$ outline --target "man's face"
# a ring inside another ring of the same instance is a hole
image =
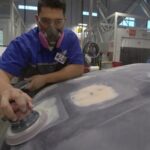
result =
[[[50,27],[60,30],[63,30],[65,21],[65,16],[64,18],[63,10],[61,9],[52,8],[46,7],[42,7],[40,12],[38,16],[36,16],[37,23],[40,29],[44,31],[48,29]]]

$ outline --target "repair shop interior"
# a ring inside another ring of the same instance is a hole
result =
[[[150,150],[150,47],[150,0],[0,0],[0,150]],[[33,83],[43,85],[30,91],[29,85],[34,77],[38,77]],[[12,91],[5,87],[9,84],[17,93],[17,89],[22,95],[10,97]],[[21,100],[23,105],[26,101],[27,112],[23,113],[21,107]],[[48,78],[42,81],[49,80],[45,84],[40,80],[44,75]],[[11,119],[12,113],[19,117],[15,121]],[[27,102],[24,97],[29,100],[31,98],[33,102]],[[4,97],[4,89],[6,89]],[[51,81],[53,76],[54,81]]]

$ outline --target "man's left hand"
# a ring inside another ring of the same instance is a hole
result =
[[[46,80],[45,75],[37,75],[33,76],[30,78],[25,79],[29,81],[27,88],[28,90],[33,91],[38,89],[42,87],[46,84]]]

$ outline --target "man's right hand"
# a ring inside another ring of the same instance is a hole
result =
[[[19,89],[13,87],[9,87],[8,89],[3,91],[1,94],[0,105],[0,109],[2,114],[1,115],[6,118],[12,121],[16,121],[18,120],[18,116],[15,112],[16,106],[18,110],[24,114],[28,112],[28,111],[32,109],[32,98],[30,97],[25,93]],[[15,103],[15,109],[13,106],[11,103],[11,102]]]

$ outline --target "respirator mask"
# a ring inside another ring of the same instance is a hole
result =
[[[50,50],[51,51],[55,48],[59,48],[64,36],[64,32],[63,34],[62,30],[58,29],[51,25],[49,25],[48,28],[47,28],[44,30],[40,29],[39,33],[39,37],[40,41],[44,48],[46,48]]]

